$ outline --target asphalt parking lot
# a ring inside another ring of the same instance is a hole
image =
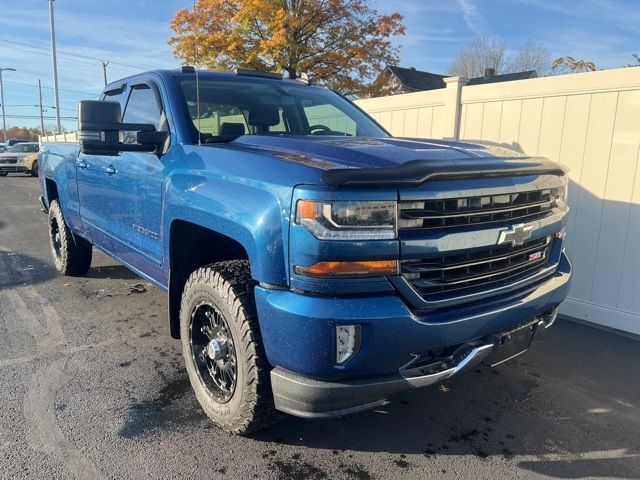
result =
[[[248,438],[232,437],[215,428],[199,409],[184,370],[179,343],[169,337],[165,294],[101,254],[94,255],[94,265],[87,278],[61,278],[51,264],[44,217],[38,205],[39,186],[37,179],[14,175],[0,178],[0,478],[174,478],[303,479],[466,478],[506,479],[523,478],[640,478],[640,343],[636,340],[561,319],[535,348],[508,364],[492,369],[481,367],[438,386],[403,394],[378,410],[336,420],[312,421],[289,417],[275,427]]]

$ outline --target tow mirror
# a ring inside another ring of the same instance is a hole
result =
[[[160,152],[167,138],[167,133],[156,131],[155,126],[150,124],[142,124],[122,123],[121,105],[117,102],[107,101],[84,100],[79,102],[78,111],[78,137],[81,153],[93,155],[104,155],[113,156],[123,151]],[[125,136],[125,132],[131,132],[136,134]],[[129,140],[133,138],[133,143]]]

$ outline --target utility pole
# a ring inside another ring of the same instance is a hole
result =
[[[44,126],[43,110],[42,97],[42,92],[41,83],[40,79],[38,79],[39,97],[40,116],[41,124],[41,131],[43,136],[45,135]]]
[[[54,84],[54,91],[56,115],[57,129],[57,133],[61,134],[61,126],[59,102],[58,80],[55,37],[54,0],[48,0],[49,4],[50,28],[51,33],[52,55],[53,80]]]
[[[5,115],[5,106],[3,89],[2,74],[3,71],[17,71],[13,68],[0,68],[0,101],[2,108],[2,112],[3,134],[3,142],[7,143],[7,133]]]
[[[104,85],[107,86],[107,72],[106,68],[110,62],[102,60],[101,62],[102,64],[104,80]]]

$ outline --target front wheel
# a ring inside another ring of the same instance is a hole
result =
[[[198,269],[192,273],[185,285],[181,302],[180,315],[181,338],[187,371],[198,401],[209,418],[223,430],[236,434],[244,434],[264,428],[275,422],[281,416],[275,411],[270,384],[270,368],[262,345],[253,295],[253,286],[248,261],[235,260],[215,263]]]
[[[30,173],[32,177],[38,177],[38,162],[37,160],[33,162],[32,167],[29,173]]]
[[[53,200],[50,205],[49,210],[49,235],[51,251],[56,269],[63,275],[76,276],[81,276],[87,273],[91,265],[92,257],[92,246],[88,241],[73,234],[67,225],[60,206],[58,200]]]

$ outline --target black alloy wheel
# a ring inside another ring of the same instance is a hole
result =
[[[220,403],[227,403],[232,396],[236,388],[237,370],[236,352],[231,334],[226,319],[215,306],[204,302],[195,306],[191,314],[190,335],[191,354],[200,380],[213,398]]]

